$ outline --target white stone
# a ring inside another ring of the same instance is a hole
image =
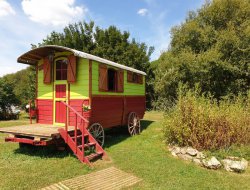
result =
[[[182,149],[181,147],[180,153],[182,154],[186,154],[187,152],[187,147],[183,147]]]
[[[200,165],[201,167],[202,163],[201,160],[196,158],[193,158],[193,162],[197,165]]]
[[[180,154],[181,149],[179,148],[181,147],[173,147],[171,152],[175,154]]]
[[[230,160],[232,159],[226,159],[222,160],[222,162],[224,166],[225,170],[232,172],[239,172],[239,173],[244,171],[246,170],[248,165],[248,161],[243,158],[239,161],[235,161],[239,159]]]
[[[198,152],[196,156],[196,158],[201,159],[205,159],[206,157],[202,152]]]
[[[186,149],[186,153],[192,156],[196,156],[198,152],[197,150],[191,147],[189,147]]]
[[[214,156],[209,159],[203,159],[202,162],[204,167],[211,169],[217,169],[221,167],[221,164]]]
[[[189,155],[185,154],[179,154],[177,155],[180,159],[188,161],[192,161],[193,157]]]

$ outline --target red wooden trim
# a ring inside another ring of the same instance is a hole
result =
[[[70,111],[66,105],[66,116],[65,125],[65,129],[68,130],[68,126],[70,125],[70,118],[69,120]],[[67,104],[71,105],[70,104],[70,92],[71,94],[70,87],[70,83],[68,83],[68,98],[67,96],[68,100]]]
[[[68,104],[70,101],[70,84],[68,82],[68,95],[67,100],[68,98]]]
[[[36,146],[46,146],[53,143],[51,139],[51,141],[39,141],[30,139],[22,138],[10,137],[6,137],[5,140],[5,142],[17,142],[21,143],[30,144]]]
[[[104,97],[102,98],[109,97],[115,97],[113,98],[122,97],[145,97],[145,95],[92,95],[92,98],[97,97]]]
[[[67,79],[68,83],[75,83],[76,81],[76,71],[77,73],[76,67],[77,61],[77,57],[72,54],[73,55],[69,55],[68,58],[67,73]]]
[[[35,98],[37,98],[38,92],[38,65],[36,65],[36,87]]]
[[[89,105],[91,108],[92,96],[92,60],[89,60]]]
[[[35,92],[36,90],[35,95],[35,101],[34,99],[35,103],[35,107],[37,108],[37,104],[38,90],[38,65],[36,65],[36,83]],[[38,122],[38,118],[36,115],[36,124]]]

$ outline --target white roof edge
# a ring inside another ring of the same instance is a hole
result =
[[[73,49],[66,47],[54,45],[46,45],[41,47],[50,47],[61,48],[72,52],[76,56],[92,60],[112,66],[126,70],[140,74],[144,75],[148,75],[144,72],[124,65],[123,65],[114,62],[100,57],[83,52]]]

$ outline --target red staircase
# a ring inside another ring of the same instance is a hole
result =
[[[63,104],[67,107],[66,112],[66,117],[65,128],[62,128],[58,130],[65,142],[71,149],[80,161],[82,162],[90,165],[90,161],[107,156],[104,150],[103,149],[89,132],[87,129],[88,125],[89,125],[89,121],[76,111],[76,110],[66,103],[62,101]],[[73,128],[68,126],[69,116],[69,111],[70,109],[73,113],[75,117],[75,122],[73,130],[71,129]]]

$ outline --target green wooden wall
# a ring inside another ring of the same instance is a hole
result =
[[[98,81],[99,73],[99,64],[102,64],[95,61],[92,61],[92,94],[95,95],[145,95],[145,76],[143,76],[143,84],[139,84],[129,83],[127,81],[127,71],[124,71],[124,91],[123,93],[111,92],[99,92],[99,85]],[[86,59],[82,58],[78,58],[77,69],[77,82],[72,84],[70,84],[70,99],[87,99],[89,96],[89,61]],[[48,84],[44,84],[43,81],[43,70],[38,71],[38,81],[37,98],[40,99],[53,99],[53,87],[54,83]],[[63,53],[57,53],[56,56],[64,55],[68,55],[68,51]],[[39,65],[43,64],[43,60],[40,60],[38,65]],[[113,66],[109,66],[107,67],[111,67]],[[115,69],[117,68],[112,67]]]
[[[89,63],[87,59],[79,58],[78,57],[77,68],[77,82],[72,84],[70,84],[70,99],[87,99],[89,96]],[[53,87],[54,83],[48,84],[44,84],[43,81],[43,70],[38,71],[38,81],[37,98],[40,99],[53,99]],[[68,52],[64,52],[60,53],[56,53],[56,56],[64,56],[69,55]],[[43,64],[43,60],[40,60],[38,64],[39,66]]]
[[[145,95],[145,76],[143,76],[143,84],[139,84],[129,83],[127,81],[127,72],[128,71],[124,70],[124,91],[123,93],[105,92],[99,92],[99,84],[98,80],[99,74],[99,63],[95,61],[92,61],[92,94],[95,95]],[[112,68],[116,69],[117,68],[113,67]],[[111,67],[112,66],[109,66],[107,67]]]
[[[77,72],[77,78],[76,83],[70,84],[70,99],[85,99],[89,97],[89,62],[87,59],[79,58],[78,57]]]
[[[40,71],[39,69],[37,75],[38,73],[37,80],[38,78],[37,93],[37,98],[40,99],[53,99],[53,86],[52,82],[51,84],[44,84],[43,82],[44,72],[42,68]],[[43,60],[40,60],[38,64],[39,66],[43,64]]]

